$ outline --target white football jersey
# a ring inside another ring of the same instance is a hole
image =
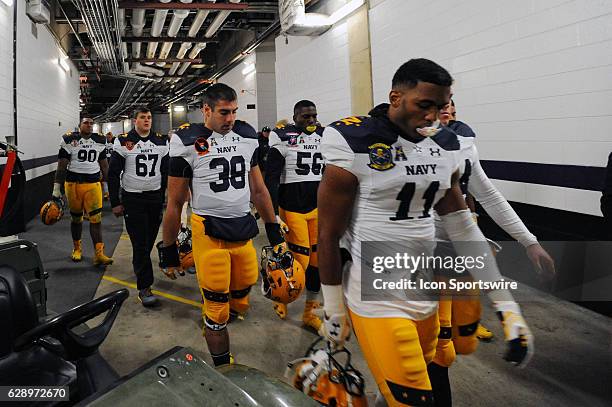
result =
[[[66,158],[70,160],[67,168],[69,172],[80,174],[96,174],[100,172],[99,160],[106,157],[106,139],[97,133],[93,133],[87,138],[82,137],[79,132],[69,132],[62,136],[62,140],[60,146],[60,158]]]
[[[115,138],[114,147],[114,151],[125,160],[124,167],[121,178],[121,184],[124,190],[128,192],[134,192],[155,191],[160,189],[162,181],[161,165],[163,157],[168,154],[169,148],[168,137],[159,133],[151,132],[149,136],[145,138],[140,137],[134,129],[129,132],[122,134]]]
[[[455,121],[448,125],[457,134],[460,145],[458,155],[460,178],[460,187],[465,197],[469,192],[482,206],[490,217],[507,233],[526,247],[538,243],[537,237],[531,233],[507,201],[492,183],[484,171],[479,161],[479,155],[475,143],[475,133],[466,123]],[[449,241],[448,234],[441,226],[440,219],[436,214],[436,240]]]
[[[282,128],[276,128],[270,133],[269,140],[270,148],[276,148],[285,159],[285,164],[284,169],[281,175],[280,183],[285,184],[309,181],[320,181],[322,176],[323,162],[320,146],[324,128],[318,126],[316,131],[310,134],[300,131],[293,125],[288,125]]]
[[[346,266],[350,269],[344,275],[344,291],[348,306],[354,312],[365,317],[398,317],[423,320],[437,310],[437,301],[425,300],[411,300],[409,296],[400,301],[363,301],[361,295],[361,280],[362,242],[384,242],[405,244],[405,250],[414,254],[430,254],[435,234],[432,208],[444,195],[451,185],[451,177],[458,167],[456,152],[459,146],[456,136],[452,131],[442,131],[434,137],[415,143],[401,137],[399,132],[388,119],[384,107],[376,109],[384,113],[375,117],[352,117],[335,122],[326,128],[321,146],[325,164],[335,165],[352,173],[357,179],[359,184],[351,218],[340,245],[350,253],[352,261]]]
[[[203,124],[187,124],[182,126],[171,136],[170,145],[170,159],[177,157],[183,158],[192,171],[191,179],[192,199],[191,205],[193,212],[199,215],[208,215],[223,218],[234,218],[246,216],[250,211],[249,203],[250,199],[249,174],[252,167],[258,165],[254,153],[258,146],[257,135],[254,129],[244,122],[236,121],[234,127],[229,133],[222,135],[206,128]]]
[[[106,152],[108,159],[111,156],[114,148],[114,142],[116,139],[116,137],[114,137],[112,142],[106,142]]]

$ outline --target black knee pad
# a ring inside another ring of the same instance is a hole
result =
[[[236,299],[244,298],[245,297],[249,294],[251,290],[251,286],[248,287],[240,290],[231,290],[230,292],[231,298]]]
[[[390,390],[395,400],[401,403],[413,406],[435,406],[433,392],[429,390],[424,390],[407,387],[387,380],[386,383]]]
[[[306,289],[311,292],[320,292],[321,286],[318,267],[308,266],[305,273],[305,277]]]

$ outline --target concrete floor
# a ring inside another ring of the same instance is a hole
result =
[[[454,406],[609,406],[612,400],[611,337],[611,319],[525,286],[517,296],[536,341],[536,352],[527,369],[516,369],[502,360],[504,345],[501,339],[481,344],[476,354],[458,359],[451,370]],[[202,324],[199,293],[195,276],[189,274],[172,282],[156,269],[154,289],[178,298],[161,298],[162,305],[155,309],[144,309],[138,301],[135,288],[130,288],[130,295],[117,319],[113,329],[101,348],[102,354],[121,375],[125,375],[154,357],[176,345],[189,346],[205,355],[209,356],[202,334]],[[289,318],[281,322],[275,315],[270,302],[260,294],[258,285],[251,292],[251,309],[245,320],[235,322],[230,325],[231,348],[237,362],[254,367],[276,377],[282,377],[288,361],[302,356],[307,347],[317,338],[314,334],[303,329],[300,320],[304,298],[289,306]],[[97,290],[96,297],[122,287],[122,281],[136,285],[131,266],[131,247],[128,236],[122,235],[113,255],[116,263],[108,268]],[[366,377],[366,390],[371,401],[376,388],[354,338],[348,345],[353,354],[354,365]],[[497,338],[502,338],[501,327],[490,307],[486,303],[483,312],[483,321],[495,334]],[[254,240],[258,250],[266,241],[263,232]],[[154,264],[158,263],[154,252]]]

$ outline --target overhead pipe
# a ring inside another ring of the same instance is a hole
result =
[[[203,24],[205,20],[210,12],[209,10],[199,10],[196,15],[188,33],[188,37],[192,37],[191,38],[195,37]],[[217,0],[213,0],[209,2],[214,2]]]
[[[164,26],[168,11],[167,9],[159,9],[155,11],[150,34],[153,37],[158,37],[160,36]],[[149,42],[148,45],[146,54],[147,58],[152,59],[155,57],[156,49],[157,51],[158,42]],[[163,3],[167,3],[171,1],[170,0],[159,0]],[[148,65],[152,65],[154,63],[147,63]]]
[[[189,10],[176,10],[173,12],[173,16],[168,29],[167,36],[170,37],[175,37],[177,34],[184,20],[189,14]],[[168,56],[173,44],[172,42],[165,42],[163,45],[159,55],[159,59],[166,59]],[[163,66],[165,63],[158,63],[158,66]]]
[[[81,13],[84,21],[87,28],[90,39],[106,71],[118,75],[121,71],[119,48],[117,17],[117,2],[100,2],[88,0],[73,0],[73,3],[77,6]],[[111,34],[111,30],[116,32]]]
[[[145,9],[133,9],[132,12],[131,24],[132,30],[132,35],[135,37],[142,37],[143,31],[145,24]],[[134,42],[131,47],[132,53],[133,58],[140,58],[141,48],[142,42]],[[136,68],[136,63],[132,64],[132,69]],[[145,0],[138,0],[143,1]]]
[[[209,38],[213,37],[231,13],[231,10],[221,10],[216,16],[207,30],[205,34],[205,38]],[[194,47],[190,54],[190,58],[194,58],[206,47],[206,43],[197,43]],[[192,63],[184,62],[178,71],[179,76],[183,74]],[[239,4],[241,0],[230,0],[230,3]]]
[[[132,74],[144,74],[145,76],[149,76],[153,75],[158,76],[164,76],[164,70],[155,68],[148,66],[142,65],[138,62],[136,62],[133,67],[131,71]]]
[[[127,23],[126,22],[125,13],[125,9],[119,9],[118,11],[118,15],[120,34],[121,36],[125,36],[125,31]]]
[[[193,38],[197,35],[201,27],[205,21],[211,10],[199,10],[196,15],[193,21],[188,33],[187,37]],[[194,45],[191,43],[183,43],[177,53],[177,58],[183,58],[188,50]],[[182,63],[174,63],[169,71],[169,75],[174,75]],[[183,74],[189,65],[188,63],[182,71],[181,75]],[[217,1],[215,0],[211,0],[208,2],[214,3]]]
[[[204,43],[197,43],[193,48],[190,53],[189,56],[190,59],[194,59],[206,46],[208,44]],[[182,75],[191,64],[191,62],[184,62],[178,72],[179,75]]]
[[[104,29],[102,29],[102,42],[106,52],[107,63],[111,66],[111,70],[117,73],[121,71],[118,63],[118,59],[115,50],[119,51],[113,47],[114,44],[119,45],[116,37],[114,38],[111,32],[112,24],[111,25],[110,11],[106,3],[102,4],[98,1],[88,0],[90,4],[90,8],[94,11],[99,22],[103,25]],[[115,29],[116,27],[116,20],[115,22]]]
[[[177,58],[183,58],[188,50],[194,45],[191,43],[183,43],[177,53]],[[169,75],[174,75],[181,64],[180,62],[176,62],[172,64],[172,66],[169,71]]]

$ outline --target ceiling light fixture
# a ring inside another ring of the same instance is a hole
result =
[[[328,24],[332,25],[336,23],[344,18],[356,10],[364,4],[366,0],[352,0],[330,15],[328,20]]]

